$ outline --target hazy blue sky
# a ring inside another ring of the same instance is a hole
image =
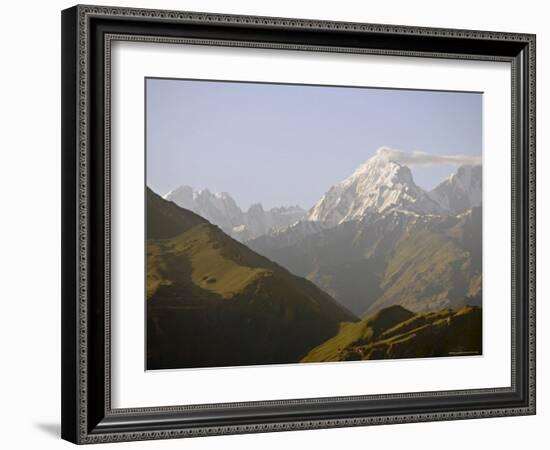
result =
[[[385,146],[404,151],[421,151],[443,155],[461,154],[479,157],[482,147],[482,95],[477,93],[463,93],[399,90],[177,80],[147,79],[147,184],[161,196],[176,187],[184,184],[217,192],[229,192],[243,209],[258,201],[267,208],[284,205],[298,205],[308,209],[335,183],[347,177],[380,147]],[[416,183],[428,190],[455,170],[455,166],[446,165],[434,167],[411,167]]]

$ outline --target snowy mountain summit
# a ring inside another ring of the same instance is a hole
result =
[[[266,210],[258,203],[243,211],[229,193],[213,193],[207,189],[195,190],[189,186],[181,186],[166,194],[164,198],[196,213],[217,225],[229,235],[244,243],[264,235],[269,235],[290,244],[304,237],[349,221],[370,220],[393,213],[403,216],[430,216],[455,215],[481,205],[482,175],[481,165],[463,165],[453,174],[428,193],[417,185],[408,166],[397,161],[403,153],[381,146],[374,155],[362,164],[347,178],[331,187],[308,212],[297,206],[283,207]]]
[[[242,211],[230,195],[226,193],[213,193],[207,189],[195,190],[189,186],[181,186],[166,194],[164,198],[173,202],[179,206],[190,210],[200,215],[213,223],[218,224],[223,223],[225,227],[231,228],[242,224]]]
[[[333,226],[348,221],[361,219],[372,213],[383,213],[396,210],[424,215],[429,214],[440,214],[444,212],[442,207],[421,188],[415,184],[410,169],[406,166],[391,160],[392,150],[386,147],[379,148],[375,155],[359,166],[351,176],[331,187],[309,212],[308,220],[324,222]]]
[[[474,207],[480,206],[482,202],[482,169],[481,165],[464,165],[458,168],[457,172],[450,176],[430,192],[428,195],[444,209],[454,214],[458,214]]]
[[[207,189],[195,190],[189,186],[181,186],[166,194],[164,198],[173,202],[179,206],[190,210],[219,226],[222,230],[236,239],[244,241],[285,228],[303,219],[307,212],[297,206],[282,207],[265,210],[260,203],[251,205],[248,210],[242,211],[230,194],[225,192],[219,193],[213,193]]]

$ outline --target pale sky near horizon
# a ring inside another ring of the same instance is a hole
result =
[[[482,94],[432,91],[292,85],[186,80],[150,79],[146,79],[146,131],[147,185],[161,195],[181,185],[189,185],[196,189],[207,188],[213,192],[229,192],[244,211],[253,203],[260,202],[266,208],[296,204],[306,209],[311,207],[332,185],[347,177],[382,146],[408,152],[419,151],[441,155],[482,156]],[[430,190],[458,168],[450,164],[428,167],[411,167],[416,184]]]

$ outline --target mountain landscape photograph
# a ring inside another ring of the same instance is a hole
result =
[[[146,370],[474,356],[482,355],[482,233],[483,229],[482,130],[482,93],[146,78],[146,281]]]

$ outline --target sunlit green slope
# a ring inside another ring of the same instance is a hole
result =
[[[482,354],[482,335],[481,308],[466,306],[458,310],[443,310],[416,314],[400,306],[391,306],[359,322],[342,324],[338,334],[312,350],[303,358],[302,362],[339,361],[434,357]]]

